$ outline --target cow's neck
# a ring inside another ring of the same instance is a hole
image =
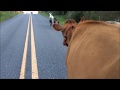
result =
[[[69,32],[68,30],[68,40],[67,41],[68,45],[69,45],[71,38],[73,34],[74,30],[70,30]]]

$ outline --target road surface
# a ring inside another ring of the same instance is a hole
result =
[[[0,79],[67,79],[66,64],[66,59],[67,47],[63,46],[63,40],[62,33],[56,31],[49,25],[48,18],[45,17],[39,14],[19,14],[10,19],[7,20],[1,23],[0,24]]]

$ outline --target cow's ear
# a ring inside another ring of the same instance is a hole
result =
[[[60,24],[53,24],[52,26],[56,31],[60,31],[64,29],[63,28]]]
[[[85,21],[85,20],[84,16],[83,16],[80,21],[81,22]]]

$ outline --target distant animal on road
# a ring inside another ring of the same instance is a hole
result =
[[[51,24],[58,23],[59,23],[58,19],[53,16],[52,13],[49,13],[49,22],[51,27],[53,25]]]
[[[50,25],[51,27],[54,22],[54,17],[51,12],[50,14],[49,12],[49,19]]]

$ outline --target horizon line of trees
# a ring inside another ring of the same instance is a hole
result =
[[[72,18],[76,20],[78,23],[83,16],[84,16],[86,20],[90,20],[90,19],[94,20],[109,21],[116,21],[120,22],[120,11],[44,11],[46,12],[50,12],[54,15],[62,15],[67,19],[68,18]]]

